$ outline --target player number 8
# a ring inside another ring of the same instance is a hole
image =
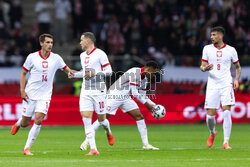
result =
[[[217,70],[220,70],[220,64],[217,64]]]

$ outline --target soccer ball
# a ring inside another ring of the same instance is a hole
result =
[[[154,106],[155,111],[153,113],[152,111],[152,116],[157,119],[161,119],[162,118],[166,115],[166,111],[164,107],[165,106],[159,105],[155,105],[157,106]]]

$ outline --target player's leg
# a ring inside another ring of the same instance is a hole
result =
[[[131,99],[123,102],[123,104],[119,107],[124,111],[122,112],[127,112],[130,116],[134,118],[136,121],[139,133],[140,133],[143,145],[143,149],[148,150],[159,150],[159,148],[157,148],[149,144],[148,140],[147,129],[144,118],[140,111],[138,105],[134,102],[135,101]]]
[[[106,118],[106,113],[108,113],[107,109],[106,107],[111,105],[109,101],[109,104],[106,103],[108,103],[105,98],[106,95],[98,95],[93,97],[95,101],[95,111],[97,114],[97,119],[100,124],[104,129],[106,133],[109,143],[110,146],[114,145],[114,141],[115,141],[113,136],[111,132],[110,125],[109,121]]]
[[[45,116],[45,114],[40,112],[36,112],[35,115],[35,120],[33,125],[28,135],[28,140],[27,138],[26,144],[24,148],[23,155],[33,155],[30,151],[31,146],[32,146],[36,139],[39,133],[40,133],[41,125]]]
[[[223,148],[226,149],[233,149],[229,146],[229,142],[231,131],[232,126],[231,113],[231,106],[235,104],[235,100],[233,88],[231,87],[227,87],[222,89],[221,90],[221,100],[222,102],[223,118],[224,119],[223,124],[224,139]]]
[[[217,131],[215,129],[216,122],[215,117],[216,113],[216,109],[207,109],[207,116],[206,118],[207,126],[210,132],[210,135],[207,141],[207,146],[208,148],[212,147],[213,143],[214,143],[214,139],[217,133]]]
[[[42,100],[38,100],[36,101],[35,110],[35,118],[34,123],[31,129],[30,130],[26,144],[24,148],[23,155],[33,155],[30,151],[31,146],[32,146],[35,141],[37,137],[40,132],[41,126],[44,119],[48,111],[49,107],[50,101]]]
[[[215,135],[216,131],[215,128],[216,122],[215,118],[216,114],[216,109],[207,109],[207,114],[206,118],[207,126],[209,130],[211,135]]]
[[[91,151],[90,150],[89,154],[85,154],[88,155],[99,155],[99,151],[98,153],[95,140],[95,132],[93,126],[91,125],[92,121],[93,112],[94,110],[94,106],[93,104],[94,102],[90,96],[84,95],[85,96],[80,96],[80,110],[82,118],[84,125],[85,132],[87,139],[87,140],[90,145]]]
[[[89,144],[87,138],[87,136],[80,146],[80,149],[83,150],[87,150]],[[101,125],[97,119],[92,125],[94,129],[95,132],[98,130]],[[108,119],[110,115],[111,114],[106,114],[106,119]]]
[[[106,119],[108,119],[110,115],[115,115],[117,110],[121,103],[121,101],[117,101],[113,99],[107,99],[106,102],[107,107],[105,107],[106,111]],[[80,149],[83,150],[87,150],[87,148],[89,144],[87,138],[87,136],[80,146]],[[97,119],[93,124],[92,124],[95,131],[96,132],[98,130],[101,125]],[[108,136],[106,137],[111,140],[107,140],[110,141],[111,141],[111,143],[109,142],[109,144],[111,144],[115,142],[113,142],[111,137]]]
[[[32,100],[29,100],[27,104],[27,102],[23,100],[23,106],[22,117],[20,118],[19,119],[12,127],[11,132],[12,135],[15,135],[18,131],[20,127],[26,127],[30,124],[31,118],[32,117],[34,113],[35,105],[36,102]]]
[[[223,120],[224,118],[223,125],[224,139],[223,148],[226,149],[232,149],[229,145],[229,140],[231,132],[232,125],[231,114],[231,106],[224,106],[222,107],[223,111]]]
[[[99,151],[98,153],[95,140],[95,132],[93,126],[91,125],[93,113],[93,111],[81,111],[82,121],[83,119],[85,132],[87,139],[88,143],[90,144],[90,148],[91,148],[90,152],[87,154],[85,155],[99,155]]]
[[[114,145],[115,140],[112,133],[110,128],[110,124],[108,120],[107,118],[106,120],[106,114],[97,114],[97,118],[99,123],[104,129],[107,136],[108,141],[110,146]]]
[[[210,135],[207,141],[207,146],[208,148],[212,147],[213,143],[214,143],[214,139],[217,133],[216,129],[215,128],[216,122],[215,118],[216,114],[216,110],[219,108],[220,104],[220,95],[218,89],[207,89],[206,93],[205,108],[207,112],[206,120],[208,129],[209,129],[210,133]]]

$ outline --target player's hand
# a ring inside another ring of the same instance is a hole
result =
[[[209,71],[213,69],[213,64],[210,64],[205,67],[205,71]]]
[[[29,98],[26,92],[25,91],[21,91],[21,98],[28,103],[28,100]]]
[[[74,78],[74,73],[70,70],[68,73],[68,78],[70,79]]]
[[[233,86],[236,91],[239,87],[239,83],[237,79],[236,81],[235,79],[234,84]]]
[[[154,107],[157,105],[153,105],[153,108],[151,112],[153,113],[154,112],[158,110]]]
[[[85,74],[85,79],[88,80],[92,78],[92,76],[93,78],[95,74],[91,69],[90,71],[86,71]]]
[[[154,106],[155,105],[150,104],[147,102],[144,104],[149,111],[154,112],[155,111]]]

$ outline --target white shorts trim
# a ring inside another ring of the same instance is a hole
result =
[[[234,105],[235,103],[235,99],[234,92],[232,87],[223,87],[225,88],[208,89],[207,89],[206,93],[205,108],[208,109],[219,109],[220,107],[220,103],[223,106],[230,105]]]
[[[23,108],[22,115],[26,117],[31,117],[33,116],[35,112],[40,112],[45,114],[46,115],[47,115],[50,103],[50,100],[33,100],[29,99],[28,102],[27,102],[23,100]]]
[[[106,114],[105,109],[106,103],[105,96],[107,95],[82,95],[81,94],[79,103],[80,105],[80,112],[87,111],[93,111],[91,112],[95,111],[96,113],[101,115],[102,114]]]

